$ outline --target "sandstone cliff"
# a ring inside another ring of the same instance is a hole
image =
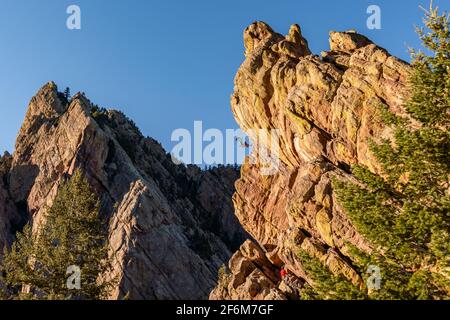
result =
[[[194,299],[207,298],[209,293],[217,282],[217,271],[247,237],[235,216],[231,200],[238,173],[234,168],[218,168],[202,172],[198,167],[172,164],[171,158],[155,140],[143,137],[132,121],[118,111],[101,109],[94,105],[82,94],[77,94],[69,101],[58,91],[56,85],[51,82],[43,87],[30,102],[24,123],[20,129],[10,167],[0,177],[0,246],[11,242],[14,234],[29,218],[33,221],[33,230],[38,230],[43,221],[44,213],[54,200],[58,187],[66,176],[70,175],[78,168],[82,170],[101,199],[103,216],[110,222],[109,235],[110,258],[114,265],[113,275],[118,276],[119,284],[111,294],[112,299],[122,298],[126,295],[131,299]]]
[[[377,166],[368,149],[368,141],[390,137],[390,132],[380,121],[379,105],[384,105],[397,114],[402,114],[403,93],[409,66],[355,31],[330,33],[330,51],[322,53],[321,57],[312,55],[298,25],[293,25],[286,37],[276,33],[266,23],[258,22],[251,25],[244,31],[245,59],[235,78],[235,88],[231,100],[232,110],[242,129],[250,133],[260,129],[279,129],[279,163],[273,164],[279,168],[273,175],[261,174],[262,162],[272,161],[259,153],[270,148],[270,140],[253,136],[254,148],[253,153],[243,166],[233,199],[237,216],[244,227],[257,242],[247,241],[234,255],[229,263],[229,271],[222,276],[219,284],[210,295],[210,299],[298,299],[298,289],[309,280],[297,257],[298,249],[302,248],[328,265],[333,272],[342,274],[356,283],[361,283],[361,279],[346,256],[346,242],[365,250],[371,249],[353,226],[336,200],[330,181],[335,178],[352,180],[349,169],[352,164],[362,164],[376,172]],[[287,270],[287,276],[281,279],[279,273],[281,267]]]

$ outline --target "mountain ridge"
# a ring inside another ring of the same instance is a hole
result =
[[[10,169],[7,173],[9,201],[16,205],[3,208],[0,217],[5,226],[0,240],[10,244],[13,237],[12,222],[18,217],[23,222],[32,221],[35,233],[44,222],[45,211],[51,204],[61,183],[80,168],[100,198],[102,216],[109,221],[109,231],[110,257],[114,262],[113,274],[119,275],[119,284],[111,294],[111,298],[152,299],[193,299],[206,298],[216,282],[218,269],[248,236],[235,217],[230,199],[238,174],[235,169],[230,167],[204,171],[195,166],[175,165],[159,143],[153,139],[143,137],[133,122],[122,113],[114,110],[101,109],[94,105],[80,92],[68,102],[58,90],[55,83],[49,82],[31,99],[25,119],[18,135]]]

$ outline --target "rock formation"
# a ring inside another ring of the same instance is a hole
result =
[[[347,251],[346,242],[365,250],[371,248],[356,230],[335,198],[331,182],[333,178],[353,180],[348,168],[353,164],[361,164],[376,172],[377,164],[368,149],[368,141],[390,137],[390,130],[382,125],[380,118],[380,106],[384,105],[397,114],[402,114],[406,79],[409,66],[355,31],[330,33],[330,51],[322,53],[321,57],[312,55],[298,25],[293,25],[286,37],[275,32],[264,22],[255,22],[244,31],[245,59],[235,78],[235,88],[231,100],[232,110],[243,131],[252,132],[261,129],[267,131],[279,129],[278,171],[271,175],[262,174],[263,163],[274,159],[261,156],[261,150],[271,149],[270,140],[253,136],[254,148],[253,153],[243,166],[233,199],[237,216],[245,229],[257,242],[245,242],[229,261],[229,270],[211,294],[210,299],[298,299],[298,291],[305,282],[310,282],[297,257],[300,247],[323,262],[336,274],[342,274],[355,283],[361,283],[361,279],[346,256]],[[282,280],[279,275],[280,267],[288,272]]]
[[[194,166],[175,165],[171,158],[155,140],[143,137],[132,121],[118,111],[101,109],[94,105],[82,94],[77,94],[69,101],[58,91],[56,85],[51,82],[43,87],[30,102],[25,120],[18,135],[11,166],[0,177],[0,245],[10,244],[15,231],[31,218],[35,232],[44,222],[45,210],[51,206],[61,182],[78,168],[82,170],[101,199],[101,213],[109,222],[109,253],[114,265],[113,275],[118,276],[119,284],[111,294],[111,299],[120,299],[127,295],[130,299],[206,299],[217,281],[217,271],[248,236],[235,217],[231,199],[238,173],[235,169],[226,167],[203,171]]]
[[[330,32],[330,50],[319,57],[312,54],[299,26],[294,24],[286,37],[276,33],[266,23],[256,22],[244,31],[245,59],[237,74],[231,102],[234,115],[243,130],[249,133],[253,143],[253,151],[241,168],[241,175],[232,168],[220,168],[204,171],[194,166],[175,165],[171,158],[155,140],[143,137],[132,121],[117,111],[98,108],[82,94],[77,94],[68,102],[52,82],[45,85],[31,101],[12,156],[6,154],[0,161],[0,245],[10,244],[16,231],[31,219],[35,232],[44,222],[45,210],[51,206],[61,182],[80,167],[101,199],[102,214],[109,223],[109,256],[115,266],[111,275],[121,280],[111,294],[111,299],[197,299],[202,298],[221,299],[297,299],[303,284],[311,282],[296,255],[301,248],[326,264],[333,273],[343,275],[356,284],[363,283],[348,257],[347,242],[369,252],[371,247],[356,230],[337,201],[331,183],[334,178],[354,181],[349,169],[352,164],[363,164],[376,173],[378,166],[368,149],[368,142],[390,137],[391,133],[380,121],[380,105],[398,114],[403,114],[402,103],[409,66],[355,31]],[[254,134],[262,130],[267,133],[277,130],[279,148],[274,152],[270,139]],[[263,170],[268,164],[277,169],[269,174]],[[280,277],[281,267],[287,274]],[[219,269],[225,262],[228,268]]]

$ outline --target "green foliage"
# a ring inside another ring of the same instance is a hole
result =
[[[313,282],[314,282],[313,286],[307,285],[301,291],[301,299],[306,300],[361,300],[367,298],[366,294],[360,290],[357,286],[353,284],[342,275],[335,275],[316,258],[311,256],[307,252],[300,250],[297,254],[306,273],[311,276]]]
[[[361,166],[353,167],[353,173],[361,183],[360,185],[335,180],[334,184],[338,197],[355,226],[373,245],[374,251],[370,256],[353,248],[351,257],[359,262],[361,272],[369,264],[375,264],[381,268],[383,281],[381,289],[370,293],[370,299],[447,299],[450,295],[450,201],[449,192],[450,160],[449,156],[450,146],[449,118],[450,94],[450,47],[449,14],[439,15],[437,9],[432,8],[426,14],[425,25],[426,29],[419,29],[419,35],[425,47],[433,53],[430,57],[422,53],[413,53],[412,71],[409,80],[409,98],[406,104],[407,117],[401,118],[387,112],[385,107],[382,112],[384,122],[394,128],[394,141],[384,140],[379,144],[371,143],[370,148],[381,167],[382,173],[378,175]]]
[[[108,270],[106,238],[105,229],[99,216],[99,201],[80,171],[77,171],[70,180],[62,185],[58,192],[53,205],[45,215],[43,224],[38,232],[33,232],[31,225],[27,225],[22,232],[17,234],[17,238],[10,251],[5,250],[2,268],[5,275],[3,281],[15,293],[11,298],[18,299],[100,299],[105,297],[114,280],[107,280],[99,281],[99,276]],[[78,266],[81,271],[81,285],[79,290],[68,288],[67,281],[70,274],[66,274],[70,266]],[[30,288],[27,293],[21,292],[23,288]]]
[[[354,287],[347,279],[334,275],[317,260],[300,252],[300,257],[307,272],[313,280],[314,285],[303,290],[303,298],[316,299],[447,299],[450,294],[450,208],[449,188],[450,160],[449,108],[450,104],[449,15],[438,15],[437,9],[430,8],[425,21],[426,30],[420,28],[419,33],[425,47],[433,52],[432,56],[413,52],[413,66],[409,82],[410,97],[406,104],[407,117],[401,118],[391,113],[383,105],[381,112],[384,123],[393,127],[394,134],[393,141],[385,140],[378,144],[371,143],[370,148],[381,166],[381,175],[376,175],[363,166],[355,166],[352,171],[361,184],[354,184],[337,180],[333,183],[338,197],[356,228],[372,245],[374,250],[370,255],[350,246],[349,254],[365,281],[369,276],[364,272],[370,264],[380,267],[382,283],[380,290]]]
[[[71,98],[70,88],[68,87],[67,86],[63,94],[65,99],[69,102]]]
[[[439,15],[438,8],[432,8],[431,5],[429,10],[426,14],[424,21],[425,28],[418,28],[417,30],[424,47],[433,53],[430,57],[421,52],[412,51],[414,69],[410,78],[411,98],[407,103],[407,107],[410,115],[421,122],[426,125],[448,125],[448,120],[450,104],[450,40],[449,17],[446,13]]]
[[[107,109],[98,107],[99,106],[95,105],[91,108],[91,116],[96,120],[99,125],[103,128],[104,126],[109,124],[109,120],[107,112]]]
[[[9,153],[5,152],[3,156],[0,156],[0,177],[8,173],[11,167],[12,161],[12,157]]]
[[[229,284],[230,278],[230,272],[226,265],[225,264],[221,266],[218,271],[218,283],[225,289],[227,289]]]

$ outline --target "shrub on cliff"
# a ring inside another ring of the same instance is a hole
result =
[[[2,176],[8,173],[11,167],[12,160],[12,156],[7,152],[5,152],[3,156],[0,156],[0,176]]]

